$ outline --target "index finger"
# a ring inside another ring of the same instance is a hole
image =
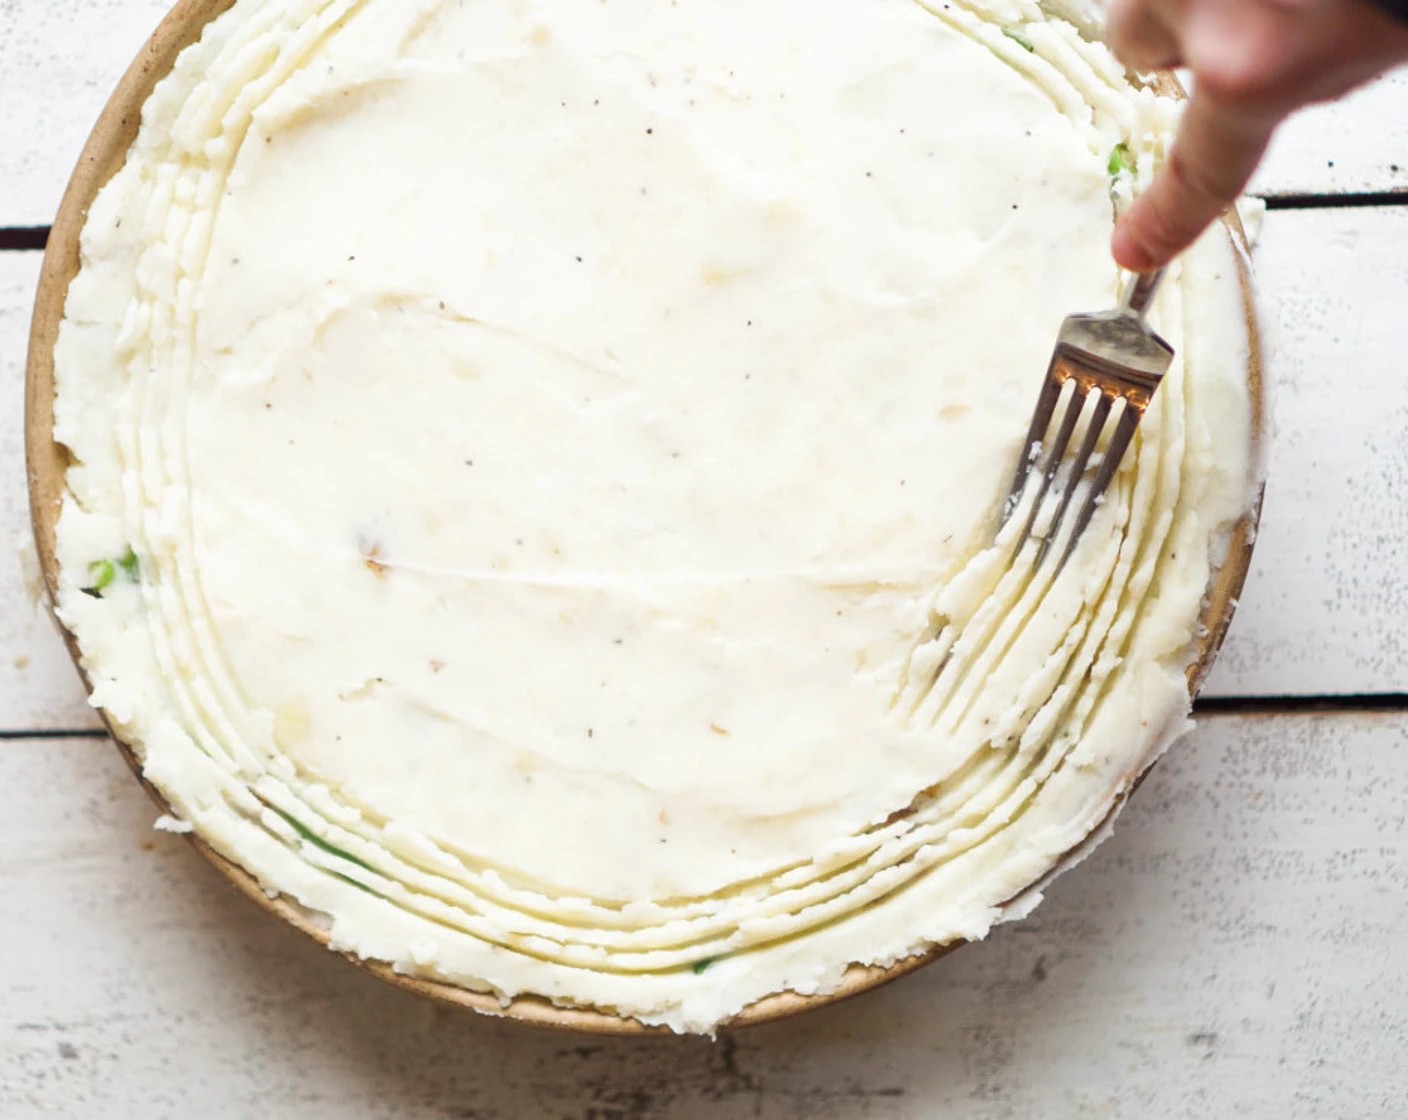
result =
[[[1204,93],[1196,92],[1186,108],[1171,155],[1150,187],[1119,220],[1111,243],[1114,256],[1122,268],[1143,272],[1162,267],[1194,242],[1242,192],[1264,153],[1280,117],[1231,109]]]

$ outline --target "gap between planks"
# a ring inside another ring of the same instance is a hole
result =
[[[1394,692],[1338,695],[1266,696],[1227,696],[1199,699],[1193,706],[1193,716],[1201,718],[1236,717],[1286,717],[1335,714],[1357,715],[1379,713],[1408,713],[1408,693]],[[105,741],[110,736],[103,728],[0,730],[0,741],[53,740]]]
[[[1269,211],[1284,211],[1334,209],[1355,209],[1373,207],[1391,207],[1408,205],[1408,188],[1376,192],[1352,192],[1333,194],[1270,193],[1260,196]]]
[[[37,227],[0,227],[0,251],[31,251],[42,250],[46,248],[51,226],[39,226]]]
[[[1408,206],[1408,188],[1374,192],[1316,193],[1270,193],[1260,196],[1270,211],[1283,211]],[[51,226],[16,226],[12,227],[0,227],[0,251],[33,251],[46,249]]]

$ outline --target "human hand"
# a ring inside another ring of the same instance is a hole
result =
[[[1261,159],[1276,127],[1293,111],[1311,103],[1335,99],[1408,58],[1408,23],[1400,22],[1370,0],[1111,0],[1107,21],[1107,39],[1118,58],[1137,72],[1186,66],[1194,76],[1193,89],[1172,152],[1150,187],[1118,221],[1111,248],[1119,265],[1138,272],[1160,267],[1188,246],[1240,195]]]

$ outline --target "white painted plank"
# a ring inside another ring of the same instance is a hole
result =
[[[170,0],[0,0],[0,70],[4,91],[4,111],[0,113],[0,226],[48,225],[53,219],[65,184],[91,128],[115,84],[170,5]]]
[[[89,130],[118,79],[169,5],[167,0],[0,0],[0,75],[5,75],[5,112],[0,114],[0,226],[47,225],[52,219],[65,184]],[[1311,110],[1285,129],[1255,185],[1257,190],[1275,193],[1379,191],[1408,186],[1408,75],[1400,75],[1341,104]]]
[[[42,254],[34,252],[0,252],[0,730],[71,729],[99,726],[95,713],[88,707],[76,673],[48,615],[37,606],[20,555],[33,553],[28,511],[23,445],[23,377],[30,312]]]
[[[1250,190],[1260,194],[1371,193],[1408,189],[1408,70],[1399,70],[1337,103],[1314,107],[1296,115],[1280,130]]]
[[[1213,720],[1155,770],[1106,846],[1055,885],[1037,915],[884,990],[799,1020],[740,1034],[724,1047],[696,1040],[614,1042],[547,1035],[437,1010],[359,974],[237,898],[180,839],[149,831],[154,810],[113,753],[95,742],[10,742],[0,746],[0,899],[0,1113],[11,1120],[48,1116],[183,1117],[194,1107],[211,1120],[267,1114],[306,1120],[399,1117],[725,1120],[1003,1118],[1105,1116],[1398,1118],[1408,1113],[1408,1089],[1401,1075],[1408,1028],[1408,961],[1399,950],[1408,920],[1408,718],[1340,716]]]
[[[1233,629],[1208,689],[1209,694],[1271,695],[1408,691],[1408,350],[1408,208],[1276,212],[1268,215],[1256,259],[1270,354],[1276,433],[1272,446],[1264,519],[1253,568]]]

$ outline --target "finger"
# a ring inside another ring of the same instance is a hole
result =
[[[1151,185],[1118,222],[1111,245],[1120,266],[1139,272],[1164,266],[1187,247],[1240,196],[1265,151],[1280,116],[1235,111],[1205,95],[1195,95],[1186,109],[1171,156]]]
[[[1105,39],[1118,59],[1133,70],[1146,71],[1172,68],[1183,63],[1177,12],[1154,0],[1112,0],[1107,13]]]

